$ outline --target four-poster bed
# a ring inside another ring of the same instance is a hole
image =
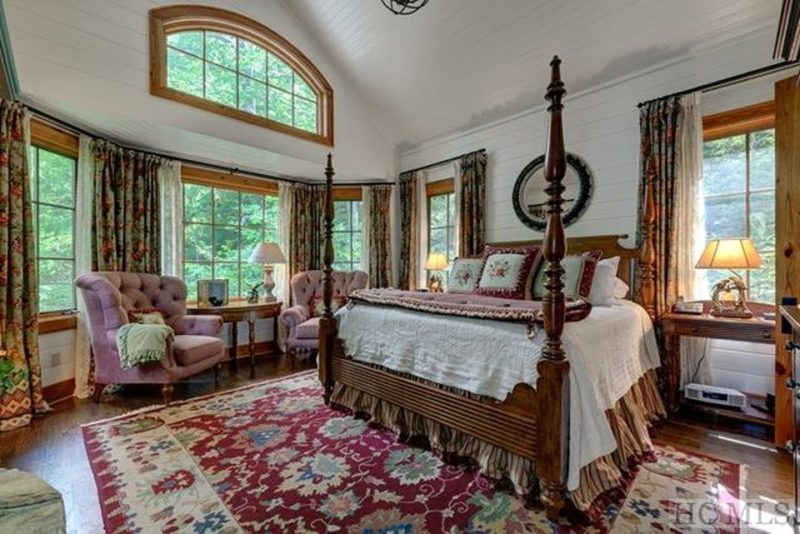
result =
[[[324,314],[320,321],[319,375],[323,386],[325,403],[331,406],[335,387],[348,387],[491,445],[534,464],[539,496],[550,519],[555,519],[568,504],[566,487],[570,444],[570,364],[562,340],[566,319],[567,306],[563,278],[565,272],[562,262],[566,254],[599,249],[608,257],[621,257],[619,276],[634,288],[634,276],[638,277],[640,306],[652,314],[654,300],[652,230],[654,211],[650,184],[645,191],[644,243],[641,249],[626,248],[619,244],[620,235],[571,239],[568,248],[561,216],[566,166],[562,121],[562,100],[566,93],[560,74],[560,61],[556,56],[551,63],[551,80],[545,97],[549,102],[550,125],[545,167],[548,201],[548,223],[542,244],[545,266],[545,292],[537,321],[544,331],[544,339],[536,369],[538,373],[534,388],[525,383],[518,383],[502,402],[458,393],[449,388],[421,381],[361,362],[345,354],[331,306],[333,250],[332,238],[333,210],[332,186],[334,172],[329,154],[326,169],[326,198],[324,210],[324,279],[323,286]],[[654,380],[648,386],[654,391]],[[508,246],[524,243],[503,243]]]

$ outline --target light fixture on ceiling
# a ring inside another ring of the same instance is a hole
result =
[[[427,4],[429,0],[381,0],[385,7],[397,15],[409,15],[414,13]]]

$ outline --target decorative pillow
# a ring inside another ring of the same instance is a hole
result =
[[[480,280],[473,293],[481,295],[521,300],[526,300],[531,291],[531,286],[534,273],[542,259],[540,246],[529,246],[513,248],[501,248],[488,245],[484,249]]]
[[[602,256],[602,251],[592,250],[579,255],[571,255],[565,256],[561,263],[565,271],[564,282],[564,294],[569,297],[580,297],[589,298],[597,264]],[[536,272],[533,287],[533,300],[541,300],[545,292],[544,282],[547,263],[544,259]]]
[[[140,309],[132,309],[128,311],[128,318],[130,323],[146,324],[151,325],[166,325],[163,314],[161,311],[155,308],[142,308]]]
[[[311,318],[318,317],[322,317],[324,314],[324,300],[322,297],[312,296],[309,302],[310,316]],[[332,297],[331,306],[332,312],[335,313],[339,308],[344,307],[347,303],[347,298],[343,296]]]
[[[606,306],[614,304],[617,298],[614,293],[616,277],[617,272],[620,259],[618,256],[613,258],[605,259],[599,261],[596,267],[594,278],[590,294],[588,299],[593,305]]]
[[[447,288],[447,293],[472,293],[476,287],[480,278],[483,264],[483,259],[473,258],[455,259],[449,274]]]

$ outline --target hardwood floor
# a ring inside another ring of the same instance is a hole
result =
[[[67,515],[67,524],[70,532],[102,532],[102,522],[95,486],[86,456],[80,428],[82,424],[123,414],[134,409],[161,403],[160,388],[156,386],[127,386],[111,394],[106,393],[100,405],[87,400],[67,400],[54,406],[55,411],[44,418],[35,420],[30,426],[3,434],[0,440],[0,466],[17,468],[33,473],[49,483],[63,494]],[[653,431],[654,438],[661,444],[672,445],[750,466],[747,484],[748,500],[791,501],[793,493],[791,456],[777,451],[767,441],[726,432],[719,424],[709,426],[684,415],[659,424]],[[258,360],[255,379],[249,379],[249,365],[241,361],[237,371],[225,368],[219,373],[219,384],[215,391],[211,372],[196,377],[190,381],[176,385],[174,399],[180,400],[245,385],[254,381],[280,377],[314,367],[307,359],[297,360],[282,356]]]

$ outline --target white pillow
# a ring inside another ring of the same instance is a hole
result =
[[[613,294],[616,299],[624,299],[627,295],[630,289],[630,288],[624,281],[617,277],[614,284],[613,290]]]
[[[595,271],[590,293],[588,300],[592,305],[601,306],[609,306],[615,303],[617,298],[614,293],[616,277],[620,260],[619,256],[606,259],[600,260],[597,265]]]

